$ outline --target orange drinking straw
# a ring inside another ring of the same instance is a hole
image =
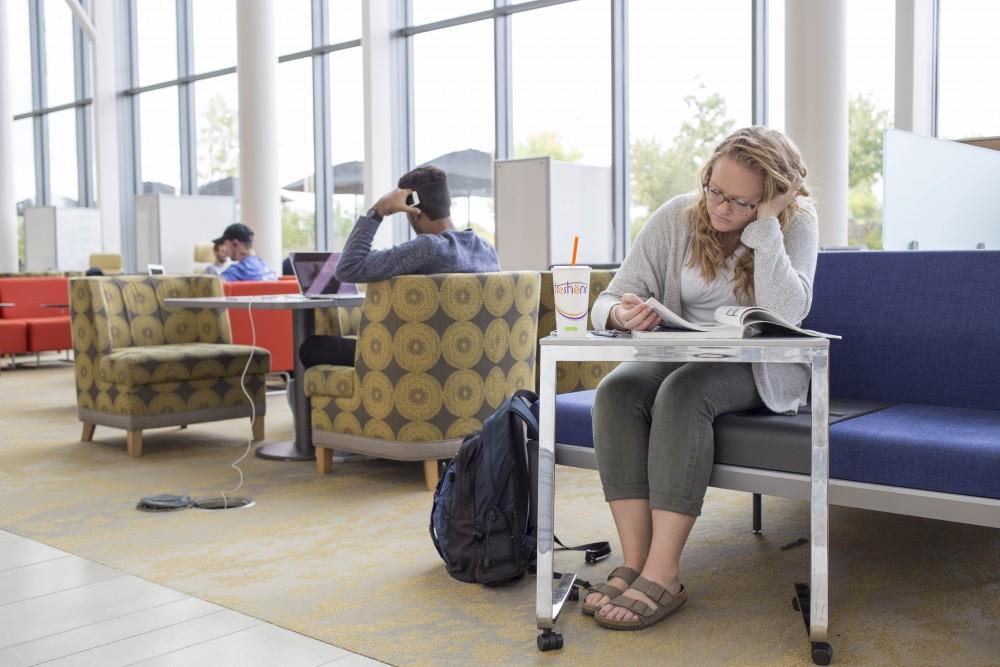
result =
[[[576,265],[576,260],[577,255],[579,240],[579,236],[575,236],[574,239],[572,255],[571,265]]]

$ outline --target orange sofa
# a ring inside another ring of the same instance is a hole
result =
[[[256,333],[256,345],[269,350],[271,354],[271,372],[294,372],[294,357],[291,310],[254,310],[253,315],[254,326]],[[298,283],[294,280],[223,282],[224,293],[228,296],[240,296],[270,294],[299,294]],[[252,336],[249,316],[245,309],[229,309],[229,315],[233,344],[250,345]]]
[[[44,308],[42,304],[68,304],[68,281],[66,277],[52,276],[48,277],[24,277],[0,278],[0,302],[15,303],[13,307],[0,309],[0,355],[17,354],[55,350],[67,350],[72,348],[70,318],[67,308]]]

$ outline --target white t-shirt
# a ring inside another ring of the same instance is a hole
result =
[[[714,313],[717,307],[728,305],[754,305],[745,295],[738,299],[734,292],[735,285],[733,280],[735,266],[739,258],[749,249],[742,245],[727,258],[724,266],[717,272],[714,280],[707,284],[702,277],[700,268],[689,266],[691,258],[691,246],[689,246],[684,258],[681,270],[681,299],[682,309],[681,316],[688,321],[699,323],[714,322]]]
[[[232,263],[231,259],[227,258],[225,262],[221,264],[211,264],[206,267],[204,271],[205,274],[215,275],[219,275],[229,267]]]

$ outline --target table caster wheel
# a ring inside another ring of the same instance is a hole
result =
[[[793,597],[792,600],[792,607],[794,611],[799,612],[800,610],[800,605],[797,597]]]
[[[829,665],[832,660],[833,651],[831,645],[825,642],[811,642],[811,655],[813,663],[817,665]]]
[[[557,650],[563,648],[563,636],[559,633],[548,631],[544,631],[537,636],[537,646],[539,650],[543,652],[553,650]]]
[[[580,597],[579,590],[576,586],[573,586],[570,591],[567,598],[571,601],[578,601]]]

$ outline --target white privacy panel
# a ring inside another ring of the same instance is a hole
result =
[[[99,209],[80,207],[30,207],[25,209],[25,270],[29,272],[54,271],[85,271],[89,266],[89,254],[101,252],[101,220]]]
[[[574,235],[580,237],[577,264],[602,264],[612,262],[613,235],[611,211],[611,168],[555,161],[547,157],[495,161],[494,177],[495,199],[496,245],[502,270],[545,270],[554,264],[567,264],[571,261]]]
[[[885,250],[901,250],[909,248],[914,241],[920,250],[972,250],[983,244],[986,249],[1000,249],[1000,151],[918,135],[899,130],[886,130],[884,144],[884,188],[883,245]]]
[[[226,196],[186,195],[182,196],[158,194],[138,194],[135,199],[136,243],[136,270],[142,274],[148,264],[162,264],[168,274],[184,274],[196,271],[194,259],[194,245],[208,242],[220,236],[226,227],[235,221],[235,201],[233,197]]]

